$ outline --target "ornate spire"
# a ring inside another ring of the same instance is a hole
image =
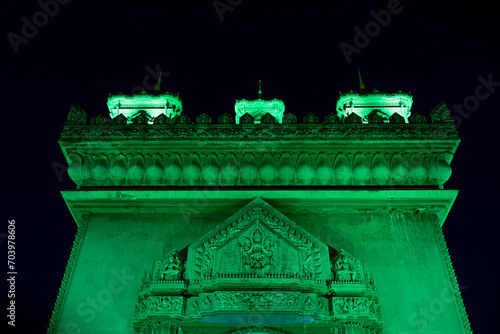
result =
[[[359,68],[358,69],[358,74],[359,80],[360,92],[362,93],[366,93],[367,91],[362,79]]]
[[[154,92],[158,94],[159,94],[160,88],[161,78],[162,74],[162,70],[160,70],[160,72],[157,83],[154,89]]]

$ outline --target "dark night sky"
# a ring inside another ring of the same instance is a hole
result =
[[[1,195],[2,215],[2,256],[6,258],[5,236],[8,219],[15,219],[17,227],[17,332],[44,333],[48,324],[76,230],[76,226],[59,192],[76,187],[66,174],[58,175],[51,166],[66,163],[57,142],[71,104],[75,101],[92,116],[107,115],[106,101],[109,93],[131,93],[148,74],[146,67],[160,67],[168,74],[162,83],[162,91],[180,92],[186,114],[193,117],[205,112],[215,118],[225,112],[232,113],[235,99],[256,98],[258,80],[263,79],[263,99],[283,98],[288,111],[301,118],[310,111],[322,117],[333,111],[340,92],[358,88],[356,68],[360,68],[367,88],[390,92],[400,90],[413,92],[413,111],[428,115],[430,110],[443,99],[450,107],[474,96],[480,77],[498,82],[491,92],[467,118],[462,117],[458,131],[462,141],[452,164],[453,175],[444,188],[461,190],[445,225],[444,230],[473,330],[477,333],[500,333],[497,322],[500,315],[498,277],[498,194],[497,114],[500,97],[499,35],[500,29],[498,10],[479,1],[459,5],[454,1],[401,1],[399,13],[391,15],[391,21],[347,62],[339,46],[342,41],[354,45],[355,26],[362,29],[374,19],[370,12],[386,9],[390,1],[312,1],[306,2],[233,0],[233,10],[225,12],[221,22],[212,1],[141,1],[136,3],[85,1],[74,0],[59,6],[58,12],[15,52],[7,37],[10,32],[22,36],[23,16],[31,23],[41,8],[36,0],[7,2],[2,10],[1,91],[4,179]],[[7,286],[2,294],[5,301]]]

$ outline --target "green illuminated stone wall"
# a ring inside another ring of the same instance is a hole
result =
[[[471,333],[441,228],[458,192],[442,188],[451,175],[451,162],[459,141],[445,104],[440,104],[431,113],[431,123],[417,113],[410,113],[411,103],[401,120],[397,113],[383,119],[364,110],[361,116],[351,104],[348,116],[327,115],[323,123],[311,112],[300,123],[292,114],[285,114],[279,124],[267,113],[257,125],[249,114],[240,115],[238,125],[228,113],[220,116],[217,124],[211,124],[211,117],[203,113],[193,121],[183,112],[169,118],[154,105],[155,119],[144,109],[128,118],[122,113],[109,120],[99,115],[87,124],[85,112],[76,106],[72,107],[59,142],[69,165],[68,172],[78,189],[63,191],[63,196],[79,228],[48,331],[52,333],[339,333],[380,333],[389,334],[422,333]],[[224,245],[229,264],[225,267],[211,263],[220,260]],[[290,273],[272,273],[272,268],[292,268]],[[221,268],[237,268],[232,272],[216,272]]]
[[[182,250],[238,211],[254,198],[259,197],[324,243],[336,249],[344,249],[362,261],[365,269],[371,273],[379,294],[379,301],[384,323],[383,333],[411,332],[420,328],[441,333],[454,333],[463,332],[462,320],[438,239],[437,231],[444,215],[451,206],[457,191],[433,190],[339,191],[240,191],[222,190],[216,193],[173,191],[166,194],[153,191],[111,191],[65,192],[64,196],[73,213],[86,212],[89,205],[95,206],[86,220],[84,237],[81,244],[58,323],[60,330],[74,323],[84,333],[94,333],[97,327],[101,333],[113,332],[134,333],[133,321],[135,307],[143,273],[149,270],[154,262],[173,249]],[[239,327],[209,324],[214,333],[224,333]],[[270,327],[293,333],[300,333],[293,326],[271,325]],[[315,324],[308,327],[310,333],[323,332],[328,328]],[[200,323],[202,330],[185,332],[206,332],[207,323]],[[386,207],[379,207],[380,202],[386,203]]]

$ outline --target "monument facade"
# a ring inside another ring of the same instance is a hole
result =
[[[165,93],[109,96],[109,118],[100,115],[87,122],[87,113],[76,105],[72,106],[59,141],[69,166],[68,172],[78,189],[61,192],[79,228],[48,329],[48,333],[112,333],[171,334],[190,333],[335,333],[342,334],[472,333],[467,318],[441,228],[458,192],[442,187],[452,174],[450,164],[460,140],[444,102],[430,112],[430,121],[412,109],[412,95],[401,92],[388,94],[376,91],[344,92],[323,120],[310,111],[301,120],[286,111],[283,100],[263,100],[260,90],[257,100],[236,100],[234,113],[225,113],[216,119],[202,112],[191,118],[184,110],[179,95]]]

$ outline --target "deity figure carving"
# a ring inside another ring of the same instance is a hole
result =
[[[168,256],[167,254],[167,258],[163,263],[163,268],[161,272],[162,278],[162,279],[166,280],[167,279],[179,279],[182,271],[182,259],[179,254],[176,250],[173,250]]]
[[[238,243],[239,246],[242,247],[243,253],[243,262],[246,268],[255,270],[268,268],[272,264],[273,258],[274,248],[276,247],[276,243],[269,237],[264,237],[263,233],[258,226],[252,233],[251,238],[243,237]]]
[[[340,249],[338,258],[335,262],[333,268],[334,274],[337,281],[356,281],[356,270],[351,260],[343,250]]]

